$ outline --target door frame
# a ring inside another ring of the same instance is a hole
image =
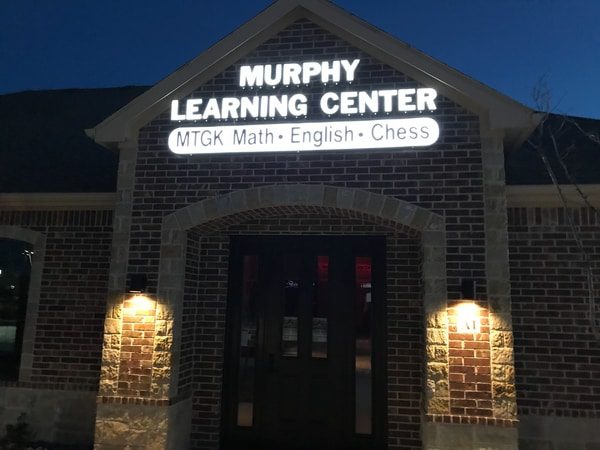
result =
[[[381,235],[236,235],[230,237],[228,277],[228,291],[226,313],[226,326],[221,409],[221,432],[220,447],[226,449],[227,439],[232,436],[238,439],[245,439],[246,448],[252,449],[252,439],[256,438],[256,431],[237,426],[237,410],[236,395],[238,384],[239,338],[241,323],[241,310],[238,303],[231,300],[241,298],[243,270],[240,269],[243,255],[251,252],[260,253],[260,248],[266,245],[274,245],[288,242],[290,246],[297,246],[299,241],[308,242],[310,246],[322,248],[328,251],[339,246],[350,250],[354,256],[361,256],[361,250],[372,257],[373,308],[372,317],[372,418],[373,428],[371,436],[363,436],[348,432],[351,436],[342,448],[375,449],[385,448],[387,440],[387,343],[388,334],[386,306],[386,238]],[[347,391],[354,399],[354,371],[347,375]],[[353,417],[346,426],[354,430],[354,414],[348,414]],[[261,329],[256,337],[260,341]],[[353,355],[356,350],[352,347]],[[255,391],[257,396],[261,393]]]

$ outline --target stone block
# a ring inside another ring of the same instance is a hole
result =
[[[184,208],[175,212],[174,214],[178,223],[178,230],[187,230],[191,228],[195,225],[190,215],[190,208]]]
[[[235,191],[229,194],[230,198],[230,203],[231,209],[235,212],[240,212],[248,210],[247,199],[244,191]]]
[[[492,392],[494,399],[512,399],[516,398],[516,389],[514,383],[500,382],[492,382]]]
[[[104,348],[102,352],[102,365],[117,365],[119,361],[120,357],[120,348]]]
[[[170,320],[166,320],[161,318],[160,320],[156,320],[156,325],[155,329],[156,335],[160,337],[169,336],[173,336],[173,321],[171,316]],[[167,307],[163,309],[168,309]],[[165,317],[164,315],[160,317]]]
[[[449,398],[433,397],[427,401],[427,413],[432,414],[447,414],[449,411]]]
[[[425,232],[434,234],[437,233],[441,233],[439,232],[445,233],[445,223],[443,218],[439,216],[435,215],[432,214],[431,219],[425,228]]]
[[[428,211],[422,208],[418,208],[413,216],[409,226],[414,229],[420,231],[424,230],[429,223],[432,218],[432,214]]]
[[[443,346],[448,344],[448,337],[447,330],[443,329],[427,329],[426,334],[426,342],[428,346],[434,344]]]
[[[393,219],[397,222],[409,226],[412,222],[413,218],[417,208],[416,206],[405,202],[398,202],[400,203],[398,208],[396,214]]]
[[[504,419],[513,420],[517,418],[517,408],[516,399],[510,398],[494,398],[493,405],[494,417]]]
[[[356,211],[366,213],[370,194],[367,191],[357,190],[354,197],[353,208]]]
[[[160,352],[170,352],[173,341],[173,340],[172,336],[166,335],[168,336],[156,336],[155,339],[155,351]]]
[[[205,199],[202,203],[204,210],[206,221],[212,220],[218,217],[218,213],[217,204],[216,200],[214,198]]]
[[[490,316],[490,324],[493,330],[501,330],[511,332],[512,328],[512,318],[510,314],[510,310],[508,311],[494,311]]]
[[[446,311],[439,311],[426,315],[426,328],[436,328],[447,329],[448,325],[448,316]]]
[[[86,448],[92,444],[93,440],[94,419],[96,406],[96,394],[92,392],[32,389],[28,388],[0,387],[0,437],[8,424],[15,424],[20,413],[26,413],[25,420],[29,425],[34,433],[36,439],[52,443],[60,443],[77,447]]]
[[[245,203],[248,210],[257,209],[260,207],[259,200],[259,193],[257,189],[248,189],[243,191],[243,195],[245,196]]]
[[[104,364],[101,368],[101,378],[102,380],[113,381],[118,381],[119,375],[119,366],[116,364]]]
[[[432,380],[437,383],[439,381],[448,381],[448,368],[447,364],[443,363],[429,363],[427,366],[427,380]]]
[[[497,382],[504,383],[514,383],[515,375],[515,368],[511,365],[493,365],[492,370],[492,379]]]
[[[124,405],[108,404],[99,404],[97,411],[95,442],[96,446],[102,446],[121,445],[121,448],[166,449],[167,437],[169,423],[168,418],[168,406],[160,406]]]
[[[121,332],[121,320],[119,319],[107,318],[105,321],[104,327],[104,331],[105,335],[110,334],[120,334]]]
[[[181,245],[162,245],[161,248],[161,258],[180,258],[182,254],[183,255],[185,254],[185,250],[183,246]]]
[[[324,202],[324,186],[320,185],[310,185],[306,187],[308,203],[311,205],[322,206]]]
[[[168,413],[169,421],[169,425],[167,437],[168,449],[184,449],[189,448],[189,441],[191,430],[192,404],[192,399],[188,398],[178,402],[171,406]]]
[[[323,202],[323,206],[327,207],[336,208],[338,207],[337,198],[338,189],[334,187],[329,186],[325,186],[324,189]]]
[[[171,367],[171,357],[170,353],[164,352],[156,352],[154,353],[153,362],[153,370],[160,367]]]
[[[517,428],[487,426],[483,425],[449,424],[428,422],[423,425],[423,448],[427,450],[455,450],[459,449],[464,450],[470,449],[477,450],[517,450],[518,446],[518,437]]]
[[[441,246],[423,246],[423,257],[428,263],[435,262],[441,262],[446,263],[446,249]]]
[[[156,309],[156,320],[173,320],[174,316],[174,307],[172,304],[168,304],[163,301],[159,301],[161,302],[157,302]]]
[[[439,345],[427,345],[426,350],[427,358],[428,362],[444,363],[448,363],[448,350],[447,346]]]
[[[369,197],[366,210],[367,214],[369,214],[376,217],[380,216],[384,206],[385,200],[385,196],[376,194],[370,194]]]
[[[400,206],[400,202],[395,199],[391,198],[386,198],[383,207],[381,211],[381,216],[387,219],[394,220],[397,215],[397,212]]]
[[[288,185],[288,203],[296,205],[309,205],[310,203],[308,197],[308,190],[306,185],[298,184],[293,185]]]
[[[354,197],[355,191],[354,189],[350,189],[340,188],[337,193],[337,204],[339,208],[349,210],[353,208]]]
[[[577,418],[550,416],[520,416],[519,433],[523,449],[544,449],[554,450],[557,448],[571,448],[575,450],[581,449],[588,450],[600,449],[600,419],[596,418],[587,418],[581,417]]]

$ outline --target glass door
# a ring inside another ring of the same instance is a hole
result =
[[[383,352],[383,339],[379,339],[374,326],[376,316],[383,312],[382,301],[383,283],[377,288],[374,273],[382,267],[383,238],[250,237],[232,239],[228,324],[228,359],[223,416],[228,420],[223,434],[225,448],[295,449],[338,448],[377,448],[383,435],[380,423],[385,413],[385,405],[374,379],[377,369],[383,375],[377,356]]]

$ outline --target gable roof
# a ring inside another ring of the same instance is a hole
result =
[[[415,49],[349,13],[327,0],[279,0],[197,57],[174,72],[147,91],[93,128],[85,131],[97,142],[108,147],[117,148],[120,143],[135,140],[138,129],[167,109],[171,100],[186,96],[221,72],[274,35],[299,19],[308,19],[330,32],[415,80],[436,88],[439,93],[480,115],[493,130],[505,130],[505,141],[511,148],[524,141],[534,128],[538,119],[534,111],[485,85],[459,72]]]

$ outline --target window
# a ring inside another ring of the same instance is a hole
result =
[[[0,238],[0,379],[16,380],[18,377],[23,337],[23,333],[31,270],[31,259],[33,252],[31,244],[17,240]]]

